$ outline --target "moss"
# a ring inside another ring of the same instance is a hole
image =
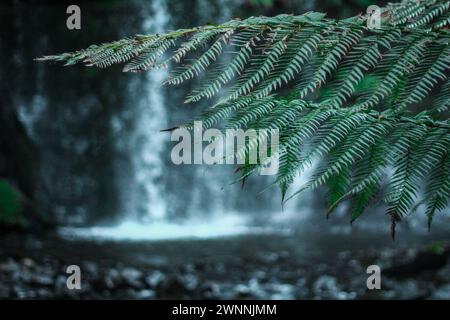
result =
[[[437,255],[441,255],[446,251],[446,247],[445,243],[441,242],[434,242],[427,247],[427,251]]]
[[[8,226],[23,226],[26,224],[26,220],[23,214],[23,197],[21,193],[10,184],[4,180],[0,179],[0,225],[2,224]]]

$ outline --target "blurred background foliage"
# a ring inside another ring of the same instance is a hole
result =
[[[366,8],[371,5],[375,5],[382,6],[388,2],[384,0],[380,1],[372,0],[326,0],[324,1],[320,1],[321,12],[326,12],[329,17],[343,18],[355,15],[359,13],[365,13]],[[284,0],[246,0],[244,6],[246,11],[252,15],[260,15],[262,11],[266,15],[270,15],[282,13],[297,13],[295,9],[300,3],[306,4],[310,1]]]
[[[3,224],[9,226],[23,226],[26,222],[23,210],[23,205],[24,197],[18,190],[5,180],[0,179],[0,225]]]

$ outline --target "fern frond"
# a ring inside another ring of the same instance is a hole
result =
[[[141,35],[109,43],[91,46],[85,50],[44,57],[37,60],[62,62],[67,65],[82,64],[104,68],[114,64],[125,64],[124,71],[140,71],[176,65],[166,84],[178,85],[198,77],[201,83],[187,97],[185,103],[216,98],[215,102],[198,117],[206,129],[218,124],[230,129],[279,129],[279,148],[256,164],[248,162],[249,154],[264,142],[260,137],[253,137],[233,154],[245,160],[239,169],[242,181],[271,159],[279,158],[279,172],[272,185],[280,185],[283,202],[307,189],[314,189],[325,185],[329,187],[329,214],[345,199],[354,198],[351,222],[355,221],[368,206],[381,199],[392,221],[393,232],[397,222],[420,204],[424,203],[430,224],[435,212],[447,210],[450,191],[449,169],[450,123],[448,116],[450,96],[449,74],[450,62],[450,0],[405,0],[382,8],[381,29],[370,29],[367,25],[369,14],[342,20],[327,18],[325,14],[310,12],[300,15],[280,15],[273,17],[253,17],[243,20],[237,19],[218,25],[176,30],[160,35]],[[298,190],[287,196],[294,179],[314,164],[319,164],[310,180]],[[183,126],[191,130],[192,122]],[[386,173],[390,170],[394,171],[390,178]],[[424,199],[418,199],[424,189]]]

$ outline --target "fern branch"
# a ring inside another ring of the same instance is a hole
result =
[[[426,212],[430,224],[435,212],[447,210],[449,194],[449,158],[450,124],[448,117],[450,94],[449,76],[450,60],[450,0],[405,0],[399,3],[392,3],[381,9],[381,29],[369,29],[367,25],[370,15],[362,15],[342,20],[327,18],[325,14],[310,12],[300,15],[280,15],[273,17],[253,17],[243,20],[235,19],[223,24],[176,30],[160,35],[142,35],[90,47],[84,50],[42,57],[36,60],[105,67],[115,64],[125,64],[124,71],[140,71],[166,67],[172,64],[179,66],[165,83],[175,85],[206,75],[206,79],[188,95],[186,102],[217,98],[216,102],[199,116],[207,128],[219,123],[226,123],[228,128],[279,129],[281,146],[266,161],[278,157],[280,161],[279,173],[272,185],[279,184],[283,202],[305,190],[327,185],[330,189],[329,214],[343,201],[351,197],[355,200],[351,217],[353,223],[378,197],[384,202],[391,220],[393,234],[397,222],[421,203],[426,205]],[[320,163],[315,172],[306,184],[286,197],[293,180],[314,163]],[[263,142],[256,137],[235,153],[245,158]],[[242,182],[265,163],[250,164],[246,161],[240,168]],[[388,193],[381,197],[382,185],[389,168],[395,173],[386,181]],[[421,189],[425,189],[425,199],[418,200]],[[425,104],[426,110],[416,113],[417,108]],[[186,123],[185,128],[192,128],[192,123]]]

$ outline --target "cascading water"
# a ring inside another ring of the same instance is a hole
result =
[[[247,184],[243,191],[239,185],[229,185],[233,178],[234,167],[222,166],[189,165],[178,167],[171,165],[169,156],[171,145],[169,135],[159,132],[160,130],[191,118],[197,112],[187,111],[192,106],[184,106],[179,109],[173,108],[181,104],[189,89],[182,87],[180,93],[173,88],[165,88],[160,85],[167,76],[167,70],[154,70],[144,74],[144,78],[132,77],[127,88],[127,108],[131,109],[134,119],[133,129],[124,140],[119,143],[125,153],[129,154],[131,165],[121,179],[119,191],[121,198],[123,214],[118,224],[85,228],[64,228],[63,233],[67,235],[116,239],[131,239],[142,240],[195,237],[211,237],[228,236],[247,233],[280,231],[282,227],[288,226],[294,221],[305,221],[309,216],[312,207],[305,198],[289,201],[282,210],[278,190],[274,188],[260,195],[263,183],[269,184],[269,180],[261,176]],[[233,11],[242,1],[221,1],[213,11],[210,1],[198,0],[195,4],[195,22],[189,21],[184,23],[191,24],[204,24],[212,21],[223,22],[231,19]],[[165,0],[153,1],[151,8],[144,8],[142,28],[142,33],[160,33],[175,28],[171,24],[172,19]],[[307,181],[308,173],[294,180],[291,190],[297,190]],[[183,118],[177,118],[176,113],[183,113]]]
[[[112,226],[96,226],[88,228],[64,228],[62,233],[72,235],[122,239],[161,239],[185,237],[201,237],[224,236],[258,231],[262,229],[248,226],[249,217],[236,202],[241,188],[226,187],[230,180],[230,168],[217,167],[191,166],[181,169],[175,168],[185,177],[178,180],[176,187],[167,189],[167,182],[164,175],[173,175],[164,159],[167,158],[164,153],[170,154],[170,140],[168,135],[158,131],[169,126],[169,114],[172,104],[179,104],[181,100],[174,99],[171,92],[161,87],[161,83],[167,76],[167,70],[155,70],[145,73],[144,78],[133,78],[126,90],[135,119],[134,128],[122,145],[127,145],[122,149],[130,155],[130,172],[126,173],[128,182],[120,187],[122,206],[125,213],[119,224]],[[151,8],[146,9],[142,29],[144,33],[162,33],[169,28],[170,13],[164,1],[153,1]],[[218,7],[217,17],[213,20],[225,21],[231,18],[231,7],[239,3],[222,2]],[[201,15],[200,20],[208,21],[211,17],[210,4],[206,1],[197,1],[197,10]],[[187,187],[190,191],[187,197],[180,195]],[[251,211],[259,211],[256,205]],[[278,200],[274,207],[280,208]],[[275,201],[264,201],[271,204]]]
[[[158,183],[163,174],[162,154],[166,140],[165,136],[160,134],[159,130],[167,126],[167,118],[163,93],[160,89],[161,84],[167,76],[167,70],[159,69],[144,74],[144,92],[138,90],[138,86],[131,84],[128,89],[129,96],[138,95],[135,113],[137,117],[134,131],[131,135],[129,143],[132,165],[132,186],[137,186],[138,189],[132,187],[122,191],[127,195],[125,202],[125,211],[129,213],[128,217],[133,217],[133,213],[137,213],[137,218],[143,222],[153,222],[163,220],[166,216],[166,202],[163,196],[162,184]],[[164,33],[169,17],[164,3],[159,0],[153,2],[151,8],[152,14],[146,13],[147,18],[143,22],[143,31],[147,34]]]

